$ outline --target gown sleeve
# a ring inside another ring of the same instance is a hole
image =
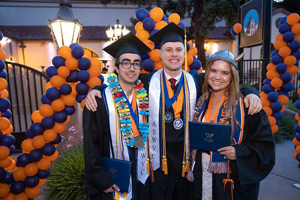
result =
[[[109,157],[109,135],[106,118],[107,114],[105,106],[103,99],[96,98],[98,106],[96,112],[89,111],[85,107],[83,114],[83,123],[84,145],[84,161],[85,165],[84,174],[86,182],[87,190],[88,194],[92,195],[100,193],[109,188],[113,185],[113,181],[109,175],[104,168],[100,157],[104,156]]]
[[[248,184],[254,184],[259,182],[265,178],[269,174],[273,167],[275,163],[275,146],[273,137],[271,129],[269,124],[268,117],[263,110],[258,113],[254,115],[245,115],[245,124],[244,135],[242,143],[234,146],[236,151],[236,167],[238,174],[239,180],[241,185]],[[247,111],[244,112],[247,113]]]

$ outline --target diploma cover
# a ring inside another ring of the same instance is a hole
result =
[[[198,149],[204,151],[213,151],[217,152],[218,149],[222,147],[229,146],[231,145],[230,139],[231,131],[231,126],[228,124],[206,123],[204,122],[189,121],[189,128],[190,144],[190,148],[193,149]]]
[[[125,192],[129,192],[128,191],[130,180],[131,168],[132,162],[130,161],[120,160],[111,158],[103,157],[102,158],[102,159],[104,167],[110,176],[113,180],[115,184],[119,187],[121,193]]]

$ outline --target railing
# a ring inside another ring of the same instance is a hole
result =
[[[11,110],[12,114],[11,123],[14,128],[12,133],[16,139],[15,145],[17,153],[21,150],[20,146],[21,142],[26,138],[26,131],[30,126],[32,124],[31,115],[33,111],[38,110],[41,103],[40,99],[45,92],[45,84],[48,82],[49,78],[46,74],[30,67],[16,63],[6,61],[6,67],[8,87],[7,89],[9,93],[9,99],[11,103]]]

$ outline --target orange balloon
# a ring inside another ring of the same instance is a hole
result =
[[[71,57],[72,58],[67,58],[65,62],[65,66],[70,70],[72,70],[70,71],[74,70],[78,68],[78,62],[75,58]]]
[[[286,72],[291,73],[289,74],[294,75],[298,73],[298,68],[294,65],[290,66],[288,66]]]
[[[155,28],[154,29],[160,30],[166,26],[168,25],[168,23],[164,21],[160,21],[155,24]]]
[[[21,144],[22,149],[26,152],[30,152],[35,149],[32,143],[32,139],[29,138],[24,140],[23,141]]]
[[[13,176],[15,180],[20,181],[24,180],[26,178],[26,174],[25,173],[24,167],[19,167],[15,169],[13,173]]]
[[[4,130],[8,128],[9,128],[10,124],[10,122],[7,118],[3,117],[0,117],[0,131]]]
[[[63,111],[65,109],[65,105],[64,101],[60,99],[55,99],[57,100],[52,101],[51,105],[54,111],[57,112]]]
[[[43,136],[46,142],[53,142],[57,137],[57,132],[53,129],[47,129],[43,132]]]
[[[51,164],[51,161],[48,159],[44,157],[42,157],[41,160],[36,163],[39,169],[42,170],[48,170],[46,169],[50,168]]]
[[[4,135],[9,134],[11,134],[13,130],[13,126],[10,124],[8,128],[4,130],[2,130],[2,132]]]
[[[16,194],[15,196],[15,200],[28,200],[28,199],[27,195],[23,192],[19,194]]]
[[[293,56],[286,56],[288,57],[284,58],[284,64],[286,64],[288,66],[295,65],[296,61],[297,61],[295,57]]]
[[[279,50],[278,54],[283,58],[284,58],[290,55],[292,51],[291,50],[289,47],[281,47]]]
[[[272,64],[274,63],[269,63],[267,66],[267,70],[275,70],[276,69],[276,65]]]
[[[159,62],[155,63],[155,65],[154,70],[158,70],[164,68],[164,66],[162,62]]]
[[[0,90],[2,90],[6,89],[8,84],[7,85],[7,81],[3,78],[0,78]]]
[[[74,95],[70,94],[68,95],[61,95],[61,98],[64,102],[66,106],[72,106],[76,103],[76,99]]]
[[[71,85],[72,90],[71,95],[76,95],[77,94],[76,87],[77,83],[69,83],[70,87]]]
[[[274,45],[275,49],[279,50],[281,48],[287,46],[287,43],[283,41],[279,40],[275,42]]]
[[[263,108],[264,107],[270,107],[270,101],[266,98],[261,98]]]
[[[278,100],[280,102],[284,105],[288,104],[289,100],[289,98],[285,95],[279,95]]]
[[[9,167],[12,163],[12,158],[10,157],[8,157],[2,160],[0,160],[0,167],[5,168]]]
[[[85,55],[81,56],[89,59],[92,58],[92,54],[90,50],[84,49],[84,54]]]
[[[273,70],[269,70],[266,74],[267,78],[271,80],[275,78],[279,78],[280,76],[280,75],[277,71]]]
[[[202,67],[198,70],[199,74],[201,74],[203,70],[203,68]]]
[[[150,17],[156,22],[160,21],[161,20],[162,20],[164,13],[162,9],[158,7],[153,8],[150,12]]]
[[[293,154],[293,158],[296,159],[297,152],[294,152]],[[294,142],[295,137],[293,140]]]
[[[291,32],[294,33],[295,35],[299,35],[300,33],[300,23],[297,24],[293,26],[292,25]]]
[[[287,18],[287,20],[286,20],[289,25],[294,25],[298,23],[299,21],[299,15],[297,13],[294,13],[290,14]]]
[[[53,128],[58,134],[60,134],[64,133],[66,129],[66,125],[63,123],[61,123],[55,122],[55,124]]]
[[[4,50],[0,49],[0,59],[2,60],[6,60],[6,54]]]
[[[97,77],[101,74],[101,70],[103,70],[99,67],[95,66],[91,66],[87,71],[89,74],[91,79],[93,77],[99,78]]]
[[[61,46],[63,47],[59,48],[59,52],[58,50],[59,55],[65,59],[70,58],[72,57],[71,48],[67,46]]]
[[[297,145],[296,150],[297,153],[300,154],[300,145]]]
[[[240,23],[236,23],[233,27],[233,29],[235,32],[235,33],[239,34],[242,29],[242,25]]]
[[[283,34],[280,34],[280,33],[276,36],[275,41],[283,41],[282,36],[283,38]]]
[[[267,116],[271,116],[273,112],[271,108],[269,107],[263,107],[264,110],[267,115]]]
[[[300,34],[296,34],[298,35],[295,35],[294,40],[296,40],[300,41]]]
[[[101,84],[101,80],[97,77],[91,77],[88,82],[89,88],[94,88],[96,86],[100,86]]]
[[[50,117],[54,115],[54,111],[51,105],[45,104],[44,104],[40,106],[39,111],[41,115],[46,117]]]
[[[267,98],[267,94],[263,92],[261,92],[260,95],[261,98]]]
[[[144,69],[143,69],[139,72],[142,74],[146,74],[151,73],[149,72]]]
[[[9,194],[5,196],[2,200],[14,200],[15,198],[15,194],[11,193],[9,193]],[[0,197],[1,199],[1,195]],[[0,187],[1,187],[1,186],[0,185]]]
[[[300,88],[297,89],[297,94],[300,95]]]
[[[150,36],[149,32],[145,30],[139,30],[138,32],[137,30],[136,36],[142,41],[143,41],[147,40]]]
[[[0,160],[6,159],[10,154],[10,151],[8,147],[4,146],[0,146]]]
[[[186,53],[189,55],[194,56],[192,57],[196,56],[198,51],[196,47],[192,46],[190,46],[190,48],[188,52]]]
[[[8,98],[9,94],[7,90],[5,89],[4,89],[0,91],[0,97],[3,98]]]
[[[273,125],[272,127],[271,125],[271,129],[273,134],[277,132],[278,130],[278,126],[277,125]]]
[[[155,49],[153,50],[148,53],[150,58],[153,62],[160,62],[161,61],[160,54],[160,50],[159,49]]]
[[[295,115],[295,120],[299,121],[300,119],[300,117],[298,113]]]
[[[66,67],[64,66],[60,66],[57,70],[58,75],[63,78],[67,78],[70,74],[70,70]]]
[[[293,83],[294,83],[295,77],[296,76],[292,76],[292,78],[290,82]]]
[[[286,106],[284,104],[282,108],[280,111],[280,112],[284,113],[286,109]]]
[[[145,45],[147,45],[152,51],[155,47],[154,41],[153,43],[152,41],[147,39],[146,41],[143,41]]]
[[[292,140],[294,145],[296,146],[300,145],[300,140],[299,142],[296,138],[292,138],[294,139]]]
[[[39,135],[35,136],[32,140],[32,144],[35,148],[40,149],[38,148],[43,148],[45,146],[46,142],[46,141],[43,136],[44,135]]]
[[[83,99],[80,104],[82,109],[84,109],[85,105],[86,99]],[[66,123],[65,121],[64,123]]]
[[[180,16],[176,13],[172,13],[169,17],[168,21],[170,22],[168,23],[172,23],[172,22],[178,25],[180,21]]]
[[[137,22],[135,25],[135,30],[136,32],[140,30],[144,30],[143,25],[143,23],[141,22]]]
[[[51,161],[53,161],[57,159],[59,154],[58,153],[57,149],[54,153],[55,154],[53,154],[50,156],[45,156],[45,155],[43,156]]]
[[[12,159],[11,162],[11,164],[7,167],[4,169],[7,171],[11,171],[15,169],[16,165],[16,161]]]
[[[25,190],[25,194],[26,194],[28,198],[35,198],[39,196],[40,192],[40,187],[38,186],[31,188],[26,187]]]
[[[33,112],[31,116],[32,121],[35,123],[41,123],[41,122],[44,117],[40,114],[39,110],[37,110]]]
[[[102,65],[101,60],[100,62],[97,58],[93,57],[90,59],[91,64],[91,68],[92,66],[95,67],[101,68],[101,63]]]
[[[39,185],[38,183],[37,187],[40,187],[45,184],[46,180],[47,179],[39,179]]]
[[[193,62],[193,56],[189,55],[187,55],[187,64],[188,66],[192,64]]]
[[[50,82],[54,87],[59,88],[64,84],[66,83],[66,79],[58,75],[56,75],[50,78]]]
[[[45,86],[45,90],[47,90],[52,87],[55,87],[49,82],[47,82]]]
[[[2,198],[9,194],[10,190],[10,186],[8,184],[4,183],[0,183],[0,198]]]
[[[275,78],[271,80],[271,84],[273,88],[278,89],[282,86],[283,82],[280,78]]]
[[[31,163],[27,164],[24,168],[25,175],[30,177],[31,176],[35,176],[38,172],[38,168],[36,163]]]

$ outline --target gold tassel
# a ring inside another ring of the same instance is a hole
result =
[[[123,193],[123,197],[126,198],[127,198],[128,194],[129,193],[124,192],[126,193]]]
[[[162,160],[162,171],[164,171],[164,174],[167,175],[168,173],[168,169],[166,156],[161,156],[163,157]]]
[[[147,158],[147,174],[151,173],[150,172],[150,165],[149,158]]]
[[[186,165],[185,167],[185,162],[183,160],[182,165],[182,177],[185,177],[185,172],[186,170],[185,169]]]
[[[120,199],[120,196],[119,192],[116,191],[115,194],[115,198],[113,199],[118,200]]]
[[[189,172],[190,165],[190,161],[188,159],[190,158],[187,158],[186,171],[187,172]]]

